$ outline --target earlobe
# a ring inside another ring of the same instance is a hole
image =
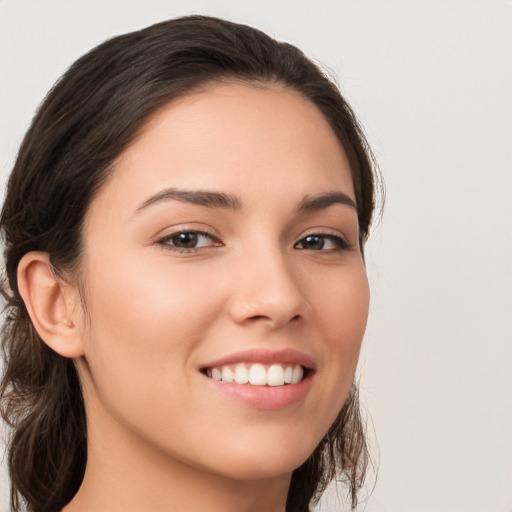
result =
[[[82,337],[73,319],[77,312],[78,300],[78,293],[75,288],[56,277],[52,269],[48,253],[37,251],[33,251],[24,255],[18,266],[17,275],[19,292],[24,302],[35,329],[44,342],[56,352],[65,357],[74,358],[83,356],[83,348]]]

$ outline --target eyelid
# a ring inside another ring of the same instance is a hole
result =
[[[183,234],[194,234],[208,237],[214,240],[218,241],[218,240],[215,236],[208,232],[203,230],[193,230],[187,229],[189,230],[181,230],[173,232],[168,233],[157,240],[157,242],[161,242]]]
[[[317,235],[318,236],[331,236],[340,238],[344,240],[349,244],[349,238],[341,231],[337,229],[333,228],[319,227],[314,227],[316,228],[311,228],[302,233],[298,239],[299,240],[309,236]]]
[[[212,237],[216,239],[220,239],[220,236],[216,230],[212,227],[207,224],[195,222],[187,223],[180,223],[175,225],[171,225],[159,230],[157,234],[152,237],[155,241],[182,233],[189,233],[189,232],[205,234]]]
[[[354,247],[354,244],[349,241],[348,237],[338,230],[330,228],[311,228],[301,235],[294,244],[294,248],[306,238],[315,236],[321,238],[330,239],[337,247],[337,249],[331,249],[321,250],[309,249],[313,252],[338,252],[348,250]],[[307,248],[303,248],[300,250],[308,250]],[[337,243],[336,240],[338,240],[342,243]]]
[[[177,253],[197,253],[216,247],[222,246],[223,244],[218,235],[212,231],[215,231],[208,226],[201,225],[201,227],[192,227],[191,225],[183,224],[182,224],[168,228],[162,232],[164,234],[157,235],[154,240],[155,244],[160,246],[165,249]],[[198,235],[209,237],[212,241],[212,243],[206,246],[200,247],[191,247],[189,248],[176,246],[169,243],[170,239],[184,233],[192,233]]]

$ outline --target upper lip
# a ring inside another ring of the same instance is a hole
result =
[[[201,366],[201,369],[211,368],[242,363],[282,364],[300,365],[312,371],[315,367],[315,363],[312,357],[295,349],[288,348],[275,350],[267,349],[251,349],[230,354],[207,363]]]

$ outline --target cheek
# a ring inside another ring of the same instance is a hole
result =
[[[369,291],[367,278],[363,265],[361,268],[347,274],[341,279],[329,282],[326,293],[318,295],[316,311],[319,319],[318,324],[322,329],[324,335],[325,345],[320,357],[319,367],[325,370],[325,379],[333,393],[331,403],[324,408],[332,407],[331,412],[333,419],[345,400],[353,381],[367,321],[369,305]]]
[[[331,350],[338,351],[358,351],[365,331],[368,316],[369,304],[369,290],[367,277],[362,264],[343,273],[338,279],[331,279],[326,281],[323,287],[316,287],[315,296],[315,310],[320,320],[320,324],[325,329]]]
[[[194,411],[208,410],[208,404],[198,400],[196,389],[195,350],[211,327],[212,320],[217,317],[220,300],[214,288],[204,293],[204,284],[201,279],[191,279],[184,271],[171,273],[168,266],[153,265],[145,267],[143,272],[137,272],[124,261],[123,268],[111,267],[109,272],[89,273],[95,280],[89,282],[88,296],[90,328],[86,336],[87,375],[82,376],[89,417],[94,419],[98,429],[105,425],[121,425],[141,439],[149,439],[165,452],[178,449],[168,439],[182,439],[184,454],[196,452],[184,440],[200,436],[192,430],[203,423]],[[195,405],[192,412],[190,403]],[[189,411],[184,419],[184,411]]]
[[[87,300],[90,305],[90,317],[95,328],[103,330],[115,340],[121,340],[125,336],[136,339],[136,343],[144,347],[155,346],[162,342],[167,346],[170,338],[181,339],[180,331],[185,331],[185,341],[195,331],[199,331],[215,314],[219,299],[215,297],[215,289],[209,288],[206,295],[200,274],[193,277],[183,269],[175,269],[161,261],[143,266],[135,264],[131,265],[124,257],[119,265],[111,266],[104,272],[89,273],[93,278],[89,291]]]
[[[222,303],[213,288],[205,295],[202,279],[192,279],[184,272],[172,272],[158,264],[144,266],[144,272],[140,272],[125,259],[121,264],[111,267],[106,271],[91,273],[86,299],[88,305],[89,327],[86,337],[85,355],[98,392],[109,393],[114,390],[126,390],[125,396],[134,398],[147,392],[148,396],[155,390],[162,387],[162,379],[169,386],[183,386],[187,373],[183,371],[192,365],[191,354],[217,315]]]

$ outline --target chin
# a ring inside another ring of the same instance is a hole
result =
[[[274,478],[285,475],[289,475],[306,461],[317,446],[306,446],[302,443],[297,442],[290,446],[290,443],[282,442],[278,444],[274,443],[262,443],[257,441],[251,446],[245,447],[235,452],[231,451],[231,456],[226,452],[223,462],[223,469],[219,468],[221,473],[230,478],[237,480],[258,480]]]
[[[294,470],[298,468],[304,461],[285,461],[279,460],[253,461],[250,463],[246,460],[234,464],[224,475],[232,480],[243,481],[257,481],[269,479],[273,479],[286,476],[290,477]]]

